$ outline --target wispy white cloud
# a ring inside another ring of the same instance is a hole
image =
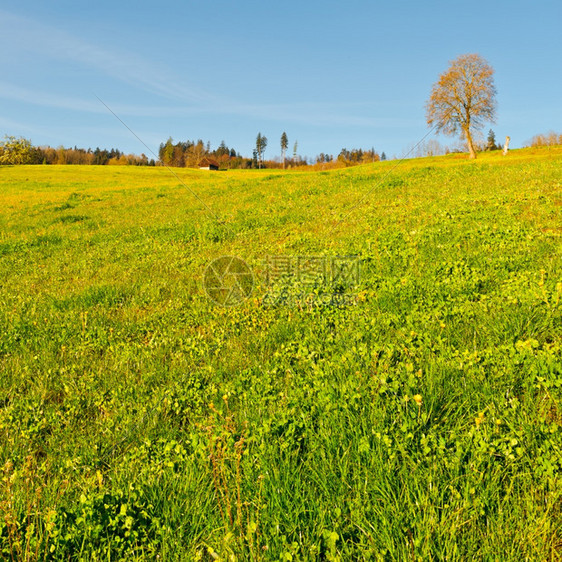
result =
[[[21,87],[4,81],[0,81],[0,98],[11,100],[44,107],[57,108],[65,110],[101,114],[107,114],[107,109],[91,94],[91,101],[81,98],[60,94],[54,94],[49,92]],[[181,111],[185,108],[166,106],[135,105],[115,103],[110,106],[117,114],[151,117],[161,117],[177,115],[177,111]]]
[[[205,101],[215,97],[212,93],[203,91],[188,85],[182,81],[178,81],[174,75],[161,66],[132,53],[112,51],[87,42],[53,26],[48,25],[4,11],[0,9],[0,35],[7,46],[17,44],[23,49],[33,52],[45,57],[74,62],[140,88],[167,98],[186,101]]]
[[[293,123],[323,127],[386,128],[401,128],[421,125],[421,121],[404,118],[366,116],[365,111],[373,111],[371,104],[343,103],[321,103],[257,104],[241,103],[192,86],[171,70],[132,53],[114,51],[87,42],[53,26],[41,23],[0,10],[0,47],[15,42],[25,49],[39,56],[77,64],[170,101],[172,105],[140,105],[126,104],[107,99],[103,100],[117,115],[159,118],[204,115],[228,115],[274,122]],[[64,110],[100,114],[107,113],[107,109],[94,97],[94,91],[82,97],[76,97],[63,92],[49,92],[26,88],[12,83],[0,82],[0,97],[39,106]]]
[[[168,106],[134,105],[103,100],[117,115],[126,117],[130,116],[160,118],[171,117],[182,117],[207,114],[218,115],[235,115],[272,121],[306,123],[310,125],[321,126],[386,127],[407,127],[420,122],[407,119],[385,118],[377,118],[337,113],[341,108],[335,104],[271,104],[253,105],[232,103],[215,105],[211,104],[193,104],[189,106]],[[43,107],[56,108],[64,110],[100,114],[105,114],[109,111],[92,95],[90,101],[81,98],[25,88],[0,80],[0,98],[13,100]]]

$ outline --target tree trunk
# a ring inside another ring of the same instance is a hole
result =
[[[470,156],[471,159],[475,159],[477,156],[474,147],[471,135],[469,129],[465,129],[465,134],[469,150]]]

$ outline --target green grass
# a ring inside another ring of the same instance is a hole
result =
[[[259,171],[211,173],[176,169],[181,182],[163,168],[43,166],[0,167],[0,560],[100,560],[234,560],[556,560],[562,556],[562,396],[562,149],[495,152],[471,162],[456,156],[376,164],[327,172]],[[354,305],[342,308],[314,306],[306,300],[291,306],[264,306],[263,259],[268,255],[360,256],[363,265]],[[217,307],[207,298],[201,282],[206,264],[222,255],[241,256],[257,274],[253,296],[237,307]]]

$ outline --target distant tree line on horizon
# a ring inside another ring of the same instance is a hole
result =
[[[98,146],[96,149],[70,148],[59,147],[59,148],[48,147],[34,147],[32,151],[32,158],[34,161],[29,163],[44,164],[64,164],[87,165],[125,165],[148,166],[156,166],[155,159],[150,159],[144,154],[139,155],[131,154],[126,154],[115,148],[108,149],[100,149]]]
[[[292,155],[287,157],[288,139],[285,132],[281,138],[281,157],[265,159],[264,155],[267,144],[267,138],[259,132],[252,157],[245,157],[222,141],[216,149],[211,149],[210,143],[202,140],[174,142],[171,137],[159,146],[158,158],[149,158],[145,155],[127,154],[115,148],[108,149],[92,148],[38,146],[34,146],[30,140],[21,137],[7,136],[0,143],[0,164],[17,165],[21,164],[44,165],[121,165],[189,167],[195,168],[213,163],[220,169],[287,168],[311,166],[317,168],[333,168],[358,165],[387,159],[385,153],[379,154],[374,148],[367,150],[342,148],[337,157],[327,153],[321,153],[314,158],[298,155],[298,142],[294,142]]]
[[[158,153],[159,161],[163,166],[180,167],[189,167],[196,168],[206,163],[212,162],[222,169],[245,169],[254,167],[258,167],[257,163],[254,165],[253,159],[244,157],[233,148],[228,147],[223,140],[216,149],[212,150],[210,142],[205,143],[202,139],[195,141],[191,140],[174,142],[170,136],[166,142],[160,144]]]
[[[558,134],[553,131],[543,134],[538,134],[532,137],[528,142],[528,146],[532,147],[555,146],[562,145],[562,134]]]
[[[281,157],[265,160],[264,154],[268,139],[259,133],[257,139],[252,158],[245,157],[222,141],[216,149],[212,150],[209,142],[205,143],[200,139],[196,141],[181,141],[174,143],[172,137],[160,145],[157,159],[149,158],[145,155],[127,154],[115,148],[107,149],[73,148],[42,146],[34,146],[30,140],[21,137],[7,136],[0,143],[0,165],[38,164],[51,165],[125,165],[148,166],[197,167],[210,162],[215,163],[219,169],[234,169],[312,167],[316,169],[327,169],[351,166],[387,160],[385,152],[379,153],[373,148],[367,150],[342,148],[337,156],[327,153],[320,153],[314,158],[302,157],[297,152],[298,143],[294,142],[292,155],[287,157],[288,140],[285,132],[281,138]],[[409,147],[404,151],[403,156],[413,158],[466,152],[463,146],[450,147],[442,145],[434,138]],[[533,136],[525,145],[531,147],[556,146],[562,145],[562,134],[550,132]],[[490,129],[486,140],[474,142],[475,146],[482,151],[499,150],[503,147],[496,139],[494,131]]]
[[[293,155],[287,163],[284,158],[284,141],[283,136],[281,142],[282,156],[278,159],[274,158],[266,160],[264,156],[268,143],[268,138],[258,132],[255,147],[252,152],[252,157],[245,157],[233,148],[227,146],[224,140],[216,149],[211,149],[210,141],[206,143],[200,139],[196,141],[191,140],[175,142],[171,137],[164,143],[160,144],[158,153],[159,161],[162,165],[176,167],[186,167],[197,168],[204,164],[212,163],[222,170],[237,169],[280,168],[286,164],[290,167],[309,166],[308,158],[299,156],[296,151],[297,143],[295,143]]]
[[[156,165],[155,159],[150,159],[145,155],[126,154],[115,148],[107,149],[75,148],[66,148],[62,146],[55,148],[48,146],[34,146],[28,139],[6,136],[4,141],[0,143],[0,164],[25,164],[68,165],[140,165],[152,166]]]
[[[205,143],[200,139],[196,141],[182,141],[175,143],[171,137],[164,143],[160,144],[158,156],[160,161],[163,165],[177,167],[198,167],[202,164],[213,163],[220,169],[287,168],[330,164],[334,167],[350,166],[381,161],[387,158],[383,151],[380,155],[374,148],[366,150],[342,148],[336,159],[332,154],[321,153],[313,159],[299,155],[297,151],[298,142],[293,143],[293,155],[287,158],[288,140],[286,133],[282,134],[280,141],[281,157],[267,160],[264,156],[269,140],[259,132],[256,138],[256,144],[251,158],[243,156],[233,148],[228,147],[223,140],[217,149],[212,150],[209,142]]]

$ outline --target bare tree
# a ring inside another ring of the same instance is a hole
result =
[[[256,141],[256,150],[258,158],[258,165],[261,170],[263,162],[263,154],[267,146],[267,138],[259,132]]]
[[[286,151],[288,147],[288,138],[286,132],[283,132],[280,140],[282,156],[283,164],[283,169],[285,169],[286,155]]]
[[[482,128],[485,122],[494,122],[496,107],[496,90],[493,78],[494,70],[479,54],[467,54],[462,55],[451,61],[448,70],[442,74],[433,86],[430,97],[426,105],[426,115],[428,125],[435,126],[436,130],[451,135],[462,133],[466,140],[471,158],[477,158],[473,140],[473,133]]]

